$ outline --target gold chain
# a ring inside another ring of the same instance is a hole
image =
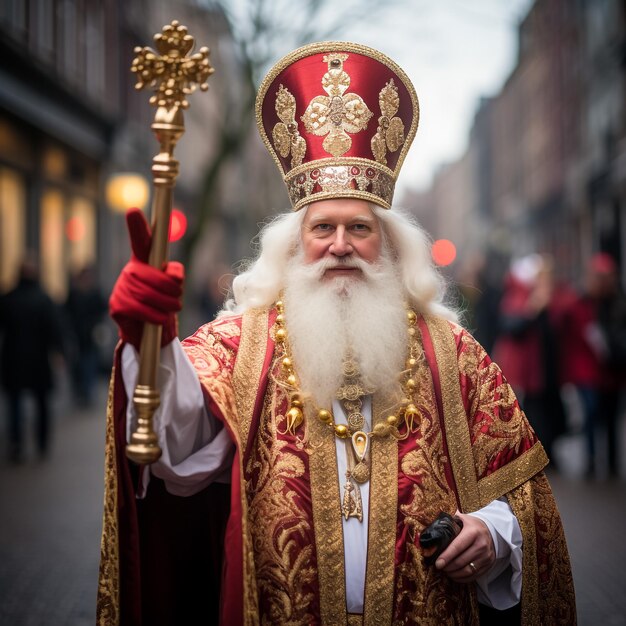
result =
[[[349,424],[336,424],[332,412],[326,409],[318,409],[318,419],[333,429],[335,436],[341,439],[352,437],[356,447],[355,437],[363,435],[366,441],[370,437],[382,437],[393,436],[399,439],[403,439],[416,429],[416,422],[419,412],[414,401],[417,385],[415,374],[421,357],[417,339],[417,314],[408,307],[407,314],[409,345],[409,352],[406,362],[406,368],[401,375],[401,384],[404,392],[404,396],[396,413],[388,415],[384,421],[375,425],[371,432],[366,433],[362,431],[364,420],[361,413],[362,403],[362,396],[370,393],[352,380],[358,376],[358,369],[349,356],[344,363],[344,375],[350,380],[338,390],[338,399],[343,401]],[[289,390],[290,407],[286,414],[287,422],[286,431],[293,435],[304,420],[302,397],[292,357],[289,353],[289,345],[287,331],[285,326],[284,303],[279,299],[275,304],[277,311],[275,339],[277,343],[282,349],[282,368],[284,372],[286,385]],[[401,434],[399,430],[403,423],[406,424],[406,432]]]

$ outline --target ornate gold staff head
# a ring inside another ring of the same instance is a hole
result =
[[[137,74],[136,90],[140,90],[146,87],[154,88],[155,94],[149,99],[152,105],[165,108],[169,110],[173,107],[189,108],[187,97],[199,87],[203,92],[208,89],[207,80],[214,70],[209,61],[209,48],[203,47],[196,53],[188,56],[194,46],[194,37],[188,34],[187,28],[175,20],[163,27],[162,32],[154,36],[156,51],[148,47],[136,47],[134,51],[137,56],[133,61],[131,71]]]

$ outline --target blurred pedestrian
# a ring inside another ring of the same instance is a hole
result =
[[[51,360],[55,355],[60,359],[62,354],[62,336],[58,309],[39,284],[38,265],[32,258],[28,258],[21,266],[18,284],[14,289],[0,298],[0,333],[2,340],[0,355],[0,381],[8,399],[10,459],[13,463],[23,460],[23,403],[28,392],[34,396],[36,407],[36,440],[39,456],[46,457],[49,447],[51,417],[49,403],[50,393],[53,387]]]
[[[92,403],[94,387],[97,379],[99,364],[99,354],[96,336],[98,328],[104,319],[108,308],[108,304],[98,288],[94,267],[88,266],[77,273],[72,282],[65,306],[65,311],[72,339],[71,368],[73,387],[77,403],[84,406],[88,406]]]
[[[515,261],[507,278],[500,309],[499,336],[494,347],[494,357],[500,364],[511,385],[514,389],[529,420],[543,444],[555,468],[556,464],[552,453],[554,440],[566,430],[566,416],[560,393],[561,381],[559,327],[569,298],[567,289],[555,287],[553,263],[549,257],[534,254]]]
[[[587,450],[587,476],[595,475],[596,451],[596,430],[598,426],[606,432],[608,470],[610,475],[618,475],[618,455],[617,448],[620,393],[626,381],[626,299],[619,287],[617,265],[609,254],[597,253],[590,260],[586,271],[584,290],[568,310],[564,327],[569,339],[565,346],[566,379],[577,387],[584,408],[584,426]]]

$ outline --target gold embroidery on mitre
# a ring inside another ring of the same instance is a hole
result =
[[[379,104],[382,116],[378,118],[378,126],[376,134],[372,137],[371,144],[372,151],[377,162],[387,165],[386,152],[396,152],[405,141],[404,129],[404,125],[401,118],[395,116],[399,108],[399,99],[398,90],[392,78],[379,93]]]
[[[306,150],[306,142],[300,135],[296,121],[295,122],[296,101],[293,95],[281,84],[276,96],[275,110],[280,120],[274,127],[272,131],[272,136],[275,147],[281,157],[285,158],[291,153],[291,168],[296,167],[302,163]]]
[[[327,135],[322,144],[325,151],[336,157],[345,154],[351,147],[352,141],[348,133],[355,134],[365,129],[369,120],[373,115],[361,97],[354,93],[345,93],[350,84],[350,77],[343,69],[343,64],[349,55],[338,53],[332,53],[323,57],[323,62],[328,63],[328,72],[322,77],[322,85],[328,96],[318,96],[312,99],[301,119],[304,123],[307,131],[318,136]]]

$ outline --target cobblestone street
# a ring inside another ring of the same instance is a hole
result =
[[[104,426],[104,408],[88,411],[70,410],[68,400],[57,401],[56,429],[52,454],[47,461],[30,460],[19,466],[7,466],[4,446],[0,466],[0,500],[3,506],[0,521],[0,624],[10,626],[81,626],[94,624],[101,518]],[[626,625],[626,576],[624,566],[626,558],[626,538],[623,532],[623,521],[626,517],[626,480],[586,481],[576,476],[580,464],[575,459],[581,448],[573,438],[568,445],[561,447],[561,455],[569,459],[569,465],[565,462],[564,475],[549,474],[564,522],[572,559],[577,593],[579,624],[590,626]],[[105,407],[105,385],[100,389],[99,406]]]

